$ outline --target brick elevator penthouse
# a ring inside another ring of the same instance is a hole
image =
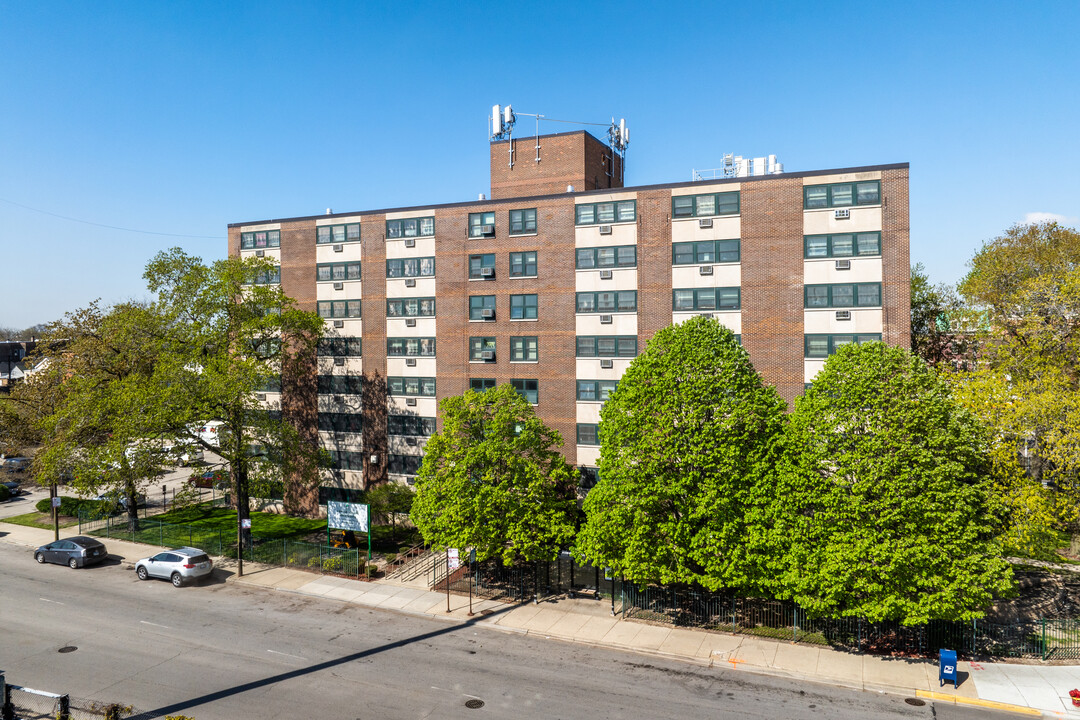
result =
[[[279,263],[281,288],[305,310],[317,310],[326,320],[326,336],[310,376],[288,378],[259,397],[329,449],[337,469],[326,473],[321,499],[350,498],[351,492],[385,480],[412,481],[427,437],[437,429],[438,399],[509,382],[533,403],[539,416],[562,434],[566,459],[583,468],[583,485],[589,487],[599,455],[596,428],[602,403],[635,356],[659,329],[699,314],[709,314],[737,334],[760,373],[791,404],[840,344],[881,339],[896,346],[908,344],[910,295],[908,165],[904,163],[623,188],[623,157],[585,131],[491,142],[491,199],[230,224],[229,255],[260,255]]]

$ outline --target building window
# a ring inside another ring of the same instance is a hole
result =
[[[436,300],[433,296],[424,298],[396,298],[387,300],[387,318],[410,317],[435,317]]]
[[[537,277],[537,255],[536,251],[528,251],[526,252],[514,252],[510,253],[510,277]]]
[[[510,317],[512,320],[535,319],[538,317],[537,308],[537,294],[510,295]]]
[[[859,182],[809,186],[804,187],[804,209],[814,209],[836,207],[845,207],[863,205],[877,205],[881,203],[880,190],[880,180]]]
[[[577,336],[576,341],[576,357],[635,357],[637,353],[638,336]]]
[[[435,257],[430,257],[417,258],[388,259],[386,263],[387,271],[387,278],[433,277],[435,273]]]
[[[469,301],[469,317],[470,321],[492,321],[495,319],[496,301],[496,296],[492,295],[486,295],[482,296],[470,296]]]
[[[842,346],[848,344],[858,344],[877,341],[881,341],[881,334],[809,334],[804,336],[804,357],[809,358],[825,358],[833,354]]]
[[[340,244],[348,242],[356,242],[360,241],[360,223],[351,223],[347,224],[324,226],[320,226],[316,228],[316,240],[317,244]]]
[[[534,336],[523,336],[515,337],[511,336],[510,341],[511,354],[510,358],[511,362],[534,362],[538,361],[538,338]]]
[[[329,451],[331,468],[340,470],[362,471],[364,454],[362,451],[334,451]],[[334,496],[328,498],[331,500],[347,502],[363,502],[361,491],[343,492],[343,497]],[[350,489],[320,487],[320,504],[326,504],[327,500],[322,497],[325,491],[346,491]]]
[[[727,240],[719,240],[673,243],[673,265],[707,264],[736,262],[740,262],[740,239],[731,239]]]
[[[241,250],[254,249],[263,249],[280,247],[280,230],[267,230],[265,231],[247,232],[241,233]]]
[[[636,245],[596,248],[581,248],[576,251],[576,269],[636,267]]]
[[[575,205],[575,221],[578,226],[632,222],[636,221],[636,200]]]
[[[611,393],[615,390],[618,384],[618,380],[577,380],[577,400],[582,401],[593,402],[597,401],[604,402],[609,398]]]
[[[509,210],[509,217],[510,235],[516,235],[533,234],[537,232],[537,213],[536,209],[521,209],[519,210]]]
[[[387,355],[391,357],[435,357],[436,339],[432,337],[408,337],[406,338],[387,338]]]
[[[350,318],[361,318],[361,300],[333,300],[331,301],[318,301],[317,306],[320,317],[327,319]]]
[[[582,466],[579,469],[579,487],[585,490],[589,490],[597,485],[600,479],[598,468]]]
[[[434,217],[424,217],[422,218],[415,218],[392,220],[386,220],[386,239],[417,237],[429,237],[435,235],[435,222]]]
[[[496,388],[496,381],[492,378],[470,378],[470,389],[476,392],[484,392]]]
[[[807,285],[804,290],[805,296],[804,307],[808,309],[825,308],[876,307],[881,307],[881,283],[843,283],[824,285]]]
[[[390,454],[388,457],[388,473],[402,475],[416,475],[418,472],[422,463],[423,456],[419,455],[408,455]]]
[[[600,445],[598,433],[598,424],[593,424],[577,423],[577,444],[582,445],[587,445],[596,446]]]
[[[494,353],[496,349],[496,339],[493,337],[470,337],[469,342],[469,357],[470,361],[488,361],[484,356],[485,352]],[[493,354],[489,359],[493,359]]]
[[[323,263],[317,264],[317,282],[335,281],[336,282],[361,280],[361,262],[348,262],[346,263]]]
[[[362,385],[363,377],[359,375],[319,375],[317,379],[317,390],[318,394],[330,395],[361,395],[363,389]]]
[[[358,413],[341,413],[319,412],[317,418],[318,430],[328,432],[337,432],[358,433],[362,432],[362,415]]]
[[[718,288],[673,289],[673,311],[727,311],[741,309],[741,292],[739,287]]]
[[[280,284],[281,278],[280,266],[268,269],[261,269],[256,272],[250,284],[259,285]]]
[[[576,312],[580,314],[587,313],[600,313],[637,312],[637,291],[608,291],[606,292],[580,292],[576,294]]]
[[[672,201],[672,215],[673,219],[700,217],[708,217],[720,215],[737,215],[740,211],[740,195],[738,191],[721,193],[684,196],[673,196]]]
[[[469,213],[469,229],[468,234],[470,238],[491,237],[495,236],[495,212]]]
[[[333,337],[331,338],[324,338],[319,341],[317,353],[321,356],[347,356],[362,357],[362,339],[359,337]]]
[[[436,393],[436,379],[432,377],[387,377],[388,394],[392,396],[411,396],[434,397]]]
[[[409,415],[388,415],[387,433],[391,435],[420,436],[426,437],[434,434],[436,429],[436,419],[431,417],[424,417]]]
[[[516,391],[532,405],[538,405],[538,380],[534,379],[511,379],[511,385]]]
[[[829,235],[814,235],[804,236],[804,258],[808,259],[842,257],[863,256],[876,256],[881,254],[880,245],[881,232],[866,232]]]
[[[280,376],[269,376],[262,381],[255,391],[262,393],[281,393],[281,380]]]
[[[469,274],[469,279],[494,278],[495,260],[495,254],[477,254],[469,256]]]

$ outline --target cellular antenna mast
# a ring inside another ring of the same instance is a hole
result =
[[[512,130],[518,114],[529,117],[534,117],[536,121],[535,162],[540,164],[540,120],[590,126],[607,127],[611,157],[608,173],[610,178],[613,173],[615,155],[624,158],[629,139],[629,130],[624,119],[620,119],[618,125],[612,117],[610,124],[567,120],[550,118],[542,114],[522,113],[515,113],[509,104],[504,107],[496,103],[492,109],[492,113],[488,118],[490,130],[489,137],[490,141],[512,140]],[[514,167],[514,143],[509,142],[509,167]],[[624,180],[624,163],[620,163],[620,183]]]

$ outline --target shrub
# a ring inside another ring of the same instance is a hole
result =
[[[10,490],[4,485],[0,484],[0,502],[8,500],[11,496]]]
[[[366,565],[366,573],[367,577],[375,577],[378,571],[378,565]]]
[[[392,553],[388,553],[384,555],[386,563],[391,563],[395,562],[397,558],[397,554]]]

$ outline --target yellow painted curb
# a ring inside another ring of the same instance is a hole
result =
[[[1042,717],[1042,711],[1024,706],[966,697],[956,696],[938,692],[917,690],[916,697],[959,704],[975,706],[1033,716]]]

